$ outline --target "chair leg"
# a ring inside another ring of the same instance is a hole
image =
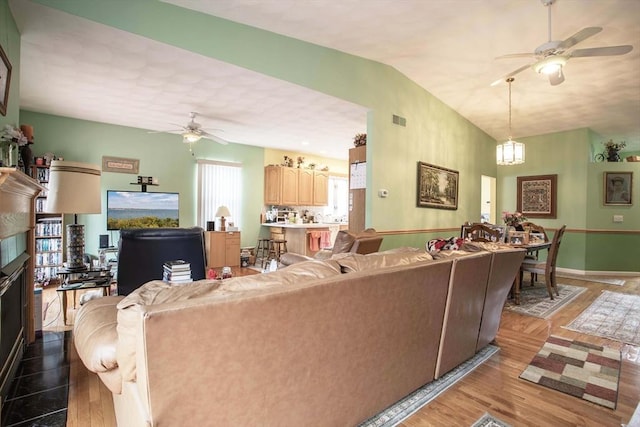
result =
[[[551,300],[554,300],[554,297],[552,289],[553,284],[552,283],[552,275],[550,271],[545,271],[545,282],[547,289],[549,295]]]
[[[559,296],[559,292],[557,284],[555,268],[554,268],[551,273],[551,283],[554,290],[555,288],[556,295]]]

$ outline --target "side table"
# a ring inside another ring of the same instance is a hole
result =
[[[56,290],[62,294],[62,308],[64,325],[67,325],[68,292],[73,290],[73,308],[76,309],[76,290],[102,289],[103,296],[109,296],[112,277],[109,271],[101,270],[89,270],[77,272],[72,272],[62,269],[58,273],[61,278],[61,284]]]

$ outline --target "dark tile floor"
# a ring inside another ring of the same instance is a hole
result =
[[[66,426],[70,362],[69,357],[69,346],[71,342],[71,332],[51,332],[45,331],[36,341],[28,346],[26,350],[3,406],[1,425],[5,427],[24,427],[31,426],[62,427]]]

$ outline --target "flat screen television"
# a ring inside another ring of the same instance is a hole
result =
[[[107,190],[107,230],[117,230],[131,228],[146,228],[179,227],[179,193],[161,192],[149,192],[129,191]]]

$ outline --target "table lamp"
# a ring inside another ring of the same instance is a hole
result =
[[[53,160],[50,165],[48,191],[45,213],[74,214],[74,224],[67,225],[66,232],[66,247],[67,269],[71,271],[77,271],[85,269],[84,258],[85,239],[84,234],[84,225],[77,224],[77,214],[101,213],[101,173],[100,166],[76,162]]]
[[[225,223],[225,216],[230,217],[231,215],[229,209],[225,206],[223,205],[217,208],[216,217],[220,217],[221,219],[221,231],[225,231],[226,230]]]

